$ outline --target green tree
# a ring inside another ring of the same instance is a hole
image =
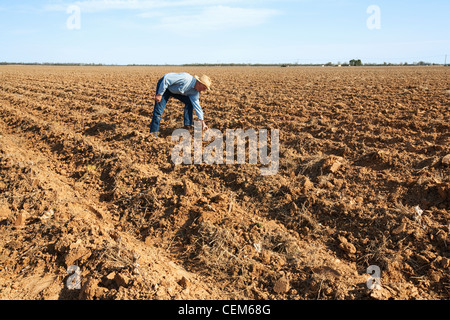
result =
[[[362,66],[362,61],[360,59],[356,60],[357,59],[352,59],[351,61],[350,59],[350,63],[349,61],[350,66]]]

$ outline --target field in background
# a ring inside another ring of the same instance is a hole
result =
[[[450,104],[449,69],[444,67],[348,67],[344,68],[296,67],[100,67],[0,66],[0,299],[383,299],[450,299]],[[151,138],[149,131],[156,83],[166,72],[185,72],[198,75],[206,74],[213,79],[213,91],[200,96],[208,126],[224,131],[228,129],[278,129],[280,133],[280,165],[277,176],[261,176],[258,165],[174,165],[171,161],[172,131],[183,126],[183,105],[172,99],[165,110],[159,139]],[[366,269],[373,264],[381,269],[381,290],[368,290]],[[80,268],[81,289],[70,290],[66,284],[72,279],[66,270],[74,264]]]

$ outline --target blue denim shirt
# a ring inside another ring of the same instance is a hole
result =
[[[172,93],[181,95],[188,96],[198,117],[199,120],[203,120],[203,111],[200,105],[199,97],[199,93],[194,87],[197,80],[191,75],[187,73],[169,73],[163,76],[161,83],[157,89],[157,94],[163,95],[166,90],[168,90]]]

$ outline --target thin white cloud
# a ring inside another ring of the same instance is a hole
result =
[[[143,18],[149,18],[162,17],[164,14],[162,12],[156,11],[148,11],[141,13],[137,14],[138,17]]]
[[[199,14],[189,15],[178,15],[166,16],[162,18],[159,27],[168,31],[185,33],[190,32],[198,32],[203,33],[207,31],[213,31],[221,29],[239,28],[255,26],[263,24],[266,22],[272,17],[280,13],[279,11],[270,9],[246,8],[236,8],[224,6],[205,7]]]
[[[65,11],[69,5],[74,5],[80,7],[81,11],[85,13],[99,12],[111,10],[140,10],[138,11],[174,7],[203,6],[236,3],[240,0],[95,0],[73,1],[63,1],[54,1],[45,5],[43,10],[50,11]]]
[[[256,7],[255,0],[82,0],[78,1],[62,0],[53,0],[43,7],[45,11],[61,11],[66,12],[68,7],[74,5],[79,7],[82,14],[87,13],[96,13],[114,10],[124,10],[135,11],[137,17],[145,19],[153,19],[152,24],[152,28],[163,29],[169,32],[179,33],[181,30],[185,33],[194,32],[197,30],[209,31],[224,30],[261,25],[268,21],[273,16],[280,14],[280,10],[261,8]],[[241,7],[246,3],[252,5],[247,8],[229,6],[237,2]],[[256,3],[265,2],[274,2],[258,0]]]

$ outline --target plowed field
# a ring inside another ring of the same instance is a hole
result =
[[[0,76],[0,299],[430,299],[450,299],[450,100],[449,67],[338,68],[274,67],[103,67],[1,66]],[[207,125],[224,133],[228,129],[279,129],[279,169],[276,175],[260,175],[260,164],[173,164],[170,153],[176,144],[171,138],[173,130],[183,127],[183,104],[173,99],[167,105],[161,125],[160,137],[156,139],[149,134],[156,82],[167,72],[187,72],[198,75],[207,74],[213,80],[213,91],[200,95]],[[371,290],[366,283],[372,278],[382,287]],[[367,274],[368,266],[377,266],[381,273]],[[74,285],[76,278],[82,282],[80,288]]]

